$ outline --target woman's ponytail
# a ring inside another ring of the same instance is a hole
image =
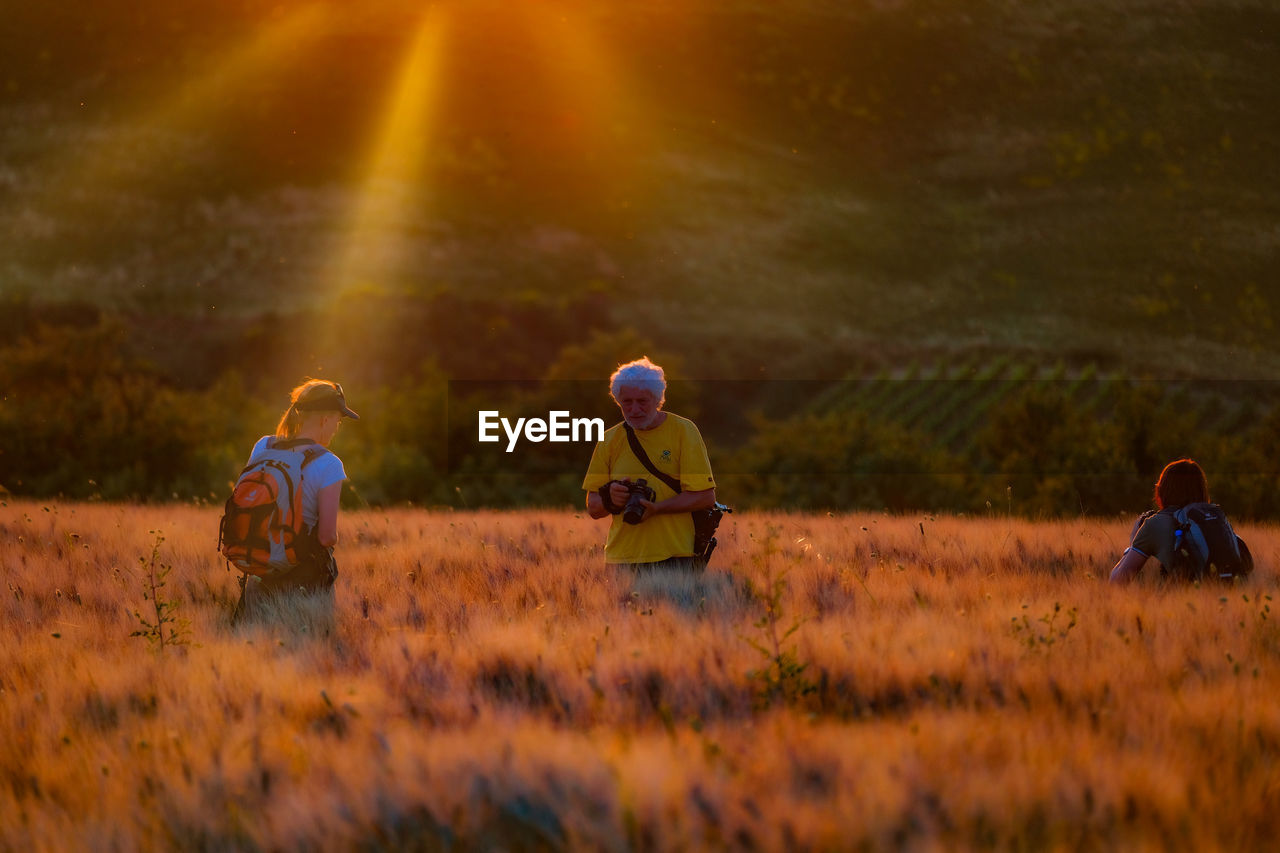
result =
[[[296,402],[290,404],[290,406],[282,416],[276,428],[275,433],[276,438],[288,440],[296,437],[299,431],[301,424],[301,416],[296,407]]]

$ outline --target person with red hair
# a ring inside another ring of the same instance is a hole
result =
[[[1149,558],[1156,557],[1165,576],[1175,564],[1179,523],[1176,513],[1182,508],[1192,504],[1209,504],[1210,500],[1207,478],[1201,466],[1192,459],[1182,458],[1169,463],[1162,471],[1155,486],[1154,497],[1156,509],[1142,514],[1135,523],[1130,537],[1131,543],[1111,571],[1110,582],[1117,584],[1127,584],[1137,577]],[[1236,537],[1241,565],[1235,574],[1247,574],[1252,568],[1252,560],[1243,542]]]

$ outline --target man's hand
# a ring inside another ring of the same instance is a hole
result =
[[[614,481],[610,483],[609,488],[610,502],[621,510],[626,504],[630,494],[629,486],[630,478],[625,478],[620,481]]]
[[[652,501],[642,498],[639,503],[645,508],[639,523],[642,523],[662,512],[658,504]]]
[[[611,481],[608,485],[607,493],[609,497],[609,501],[618,512],[622,511],[630,495],[629,484],[631,478],[624,478],[620,481]],[[614,514],[606,504],[599,490],[587,493],[586,503],[588,514],[591,518],[596,519],[604,518]]]

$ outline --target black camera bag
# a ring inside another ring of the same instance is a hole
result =
[[[694,528],[693,557],[705,568],[717,544],[715,534],[721,520],[726,512],[733,512],[728,506],[717,502],[712,508],[690,512]],[[631,426],[623,422],[631,450],[644,467],[678,494],[682,492],[679,481],[658,470],[651,461]]]

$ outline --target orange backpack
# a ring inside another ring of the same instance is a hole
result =
[[[242,471],[226,504],[220,525],[219,549],[228,562],[244,573],[262,577],[294,567],[299,563],[299,549],[304,531],[302,504],[302,484],[306,466],[328,451],[310,439],[279,440],[272,438],[265,447]]]

